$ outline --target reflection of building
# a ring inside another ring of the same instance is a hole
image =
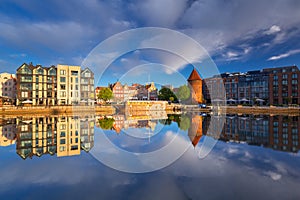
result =
[[[203,134],[202,124],[203,120],[202,116],[198,115],[193,115],[191,118],[191,125],[188,130],[188,135],[194,147],[197,145],[201,138]]]
[[[62,116],[60,117],[41,117],[27,118],[17,119],[16,124],[17,129],[16,140],[16,145],[17,153],[24,159],[35,156],[41,156],[45,154],[49,154],[52,155],[57,154],[58,157],[62,156],[66,156],[79,155],[81,149],[88,151],[93,147],[94,141],[94,117],[84,118],[81,119],[77,117],[67,116]]]
[[[2,101],[2,102],[0,105],[11,105],[15,103],[16,95],[16,76],[13,74],[5,73],[1,73],[0,76],[0,97]]]
[[[192,102],[197,103],[201,103],[203,102],[202,89],[202,78],[201,80],[200,76],[196,70],[197,69],[193,69],[193,70],[190,75],[188,79],[188,84],[190,88],[191,94],[192,94],[191,97]]]
[[[57,85],[56,84],[57,79],[56,78],[56,67],[52,66],[48,68],[40,65],[34,66],[30,63],[29,65],[24,62],[17,70],[17,105],[25,104],[40,105],[54,105],[57,103],[56,98],[57,92],[56,94],[56,89]]]
[[[16,126],[14,122],[12,124],[8,124],[0,125],[0,146],[8,146],[14,144],[15,144],[16,136]]]
[[[30,118],[22,120],[17,119],[17,141],[16,146],[17,152],[24,160],[28,157],[32,158],[34,155],[39,157],[44,154],[48,154],[53,155],[56,153],[56,119],[47,117],[42,117],[38,118]]]
[[[95,121],[94,117],[87,117],[89,118],[84,118],[80,120],[80,133],[81,149],[82,149],[87,152],[88,152],[93,148],[94,144],[94,131]]]
[[[148,115],[146,115],[145,111],[141,111],[133,113],[117,114],[106,118],[112,118],[113,120],[113,125],[109,128],[115,131],[115,132],[119,134],[120,133],[122,129],[135,128],[148,128],[154,131],[158,122],[158,120],[163,119],[168,119],[167,115],[165,111],[149,111]],[[100,120],[105,119],[105,117],[101,116],[98,119]],[[97,123],[96,125],[97,127],[101,124]]]
[[[66,156],[79,155],[80,153],[80,146],[81,148],[80,139],[80,119],[77,117],[60,117],[57,122],[57,155],[58,157],[62,156]]]
[[[221,140],[230,141],[246,142],[251,145],[262,145],[265,147],[272,148],[276,150],[296,152],[300,149],[300,116],[239,116],[234,115],[226,117],[226,122],[224,128],[220,137]]]

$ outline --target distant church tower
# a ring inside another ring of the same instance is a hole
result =
[[[191,99],[192,103],[203,103],[202,85],[202,80],[199,75],[195,68],[194,68],[189,77],[187,81],[191,92]]]

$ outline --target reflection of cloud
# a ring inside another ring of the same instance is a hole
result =
[[[269,171],[265,172],[265,174],[269,176],[275,181],[277,181],[281,179],[282,175],[275,172]]]

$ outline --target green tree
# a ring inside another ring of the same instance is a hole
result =
[[[159,100],[163,100],[167,101],[172,99],[169,98],[172,97],[174,98],[173,101],[177,101],[178,100],[175,94],[168,88],[163,88],[159,90],[159,94],[158,96]]]
[[[190,127],[190,118],[188,116],[184,115],[181,117],[181,119],[179,125],[179,127],[180,129],[185,131],[189,129]]]
[[[172,96],[168,98],[170,99],[169,100],[172,102],[174,101],[174,97]]]
[[[184,85],[180,86],[176,95],[179,99],[183,101],[188,99],[190,96],[190,90],[188,86],[187,85]]]
[[[111,130],[113,126],[114,122],[114,120],[115,119],[111,118],[104,117],[103,119],[99,119],[99,122],[98,120],[100,128],[102,128],[104,130]]]
[[[97,96],[99,100],[100,99],[101,99],[106,102],[111,99],[113,98],[113,94],[110,88],[105,88],[101,90],[100,90]]]

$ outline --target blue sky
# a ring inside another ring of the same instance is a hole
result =
[[[259,69],[266,67],[273,67],[291,65],[299,65],[300,51],[300,1],[294,0],[275,0],[271,2],[267,0],[242,1],[238,0],[209,1],[177,0],[146,0],[142,1],[132,0],[125,1],[117,0],[108,1],[86,0],[75,0],[71,1],[47,0],[43,1],[35,0],[1,0],[0,7],[0,71],[14,72],[23,62],[30,62],[47,66],[61,64],[80,65],[90,52],[102,41],[117,33],[135,28],[146,27],[162,27],[178,31],[187,35],[195,40],[204,47],[216,64],[220,72],[235,71],[243,71]],[[155,61],[172,67],[172,55],[159,53],[142,52],[143,56],[137,56],[133,54],[127,58],[127,65],[119,61],[114,62],[119,64],[119,68],[131,66]],[[112,82],[120,78],[122,74],[112,74],[104,78],[106,82]],[[186,77],[192,69],[191,67],[179,68],[173,67]]]

